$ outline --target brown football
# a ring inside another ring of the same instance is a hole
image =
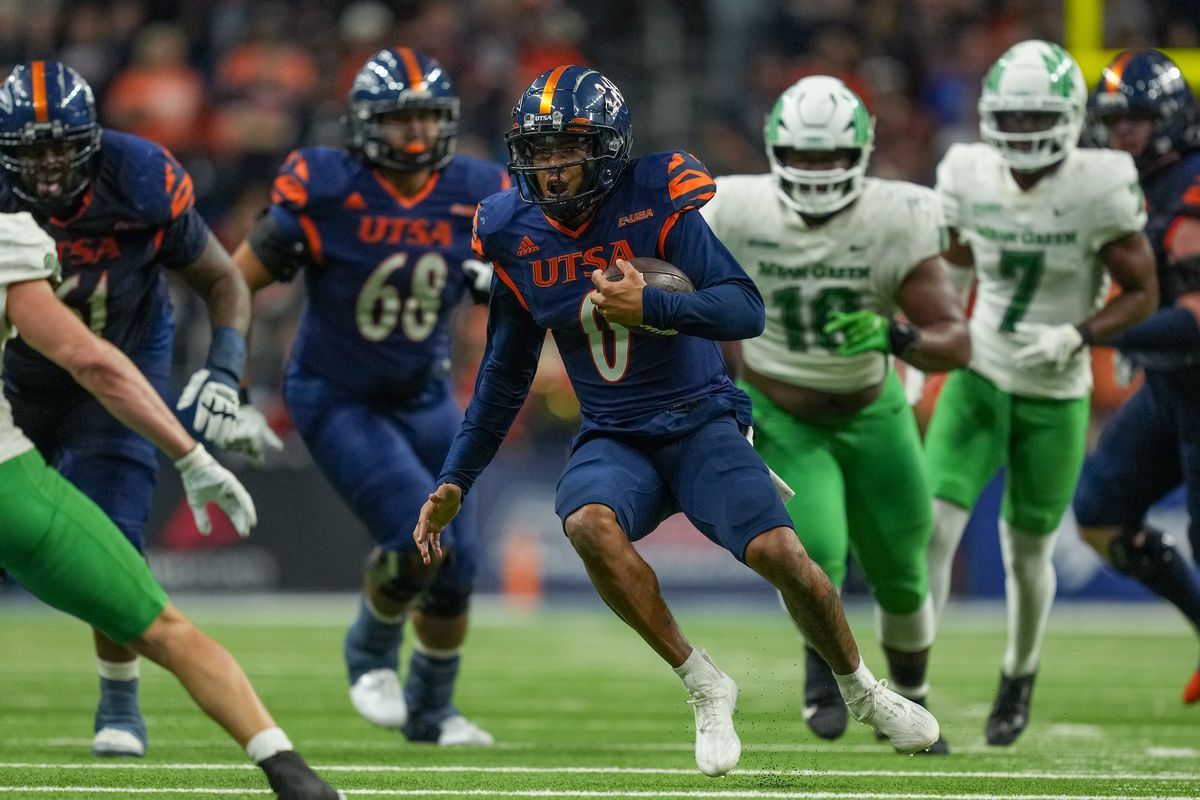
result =
[[[687,275],[680,269],[671,263],[651,257],[633,257],[630,262],[642,275],[647,285],[671,293],[683,293],[695,291],[695,286]],[[623,274],[617,264],[612,264],[603,273],[607,280],[615,281],[623,279]]]

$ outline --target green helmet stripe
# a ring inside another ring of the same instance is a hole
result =
[[[768,146],[772,147],[776,145],[778,141],[778,132],[779,124],[783,109],[783,96],[781,95],[777,100],[768,116],[765,128],[765,137]]]
[[[869,115],[864,105],[854,92],[847,90],[854,103],[854,108],[852,118],[852,122],[854,129],[854,141],[856,145],[864,146],[868,143],[870,132],[870,120]]]
[[[1007,54],[996,61],[989,71],[985,84],[985,89],[992,92],[998,92],[1000,82],[1007,65]]]
[[[1070,97],[1074,88],[1073,73],[1074,62],[1070,55],[1061,47],[1052,43],[1048,43],[1050,52],[1042,55],[1043,61],[1049,73],[1051,91],[1065,98]]]

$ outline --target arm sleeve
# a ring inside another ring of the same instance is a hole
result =
[[[648,286],[643,293],[643,322],[652,327],[719,341],[741,340],[761,335],[765,325],[765,308],[761,295],[751,279],[716,236],[697,212],[682,212],[672,217],[674,224],[667,233],[662,247],[664,259],[686,271],[693,279],[697,292],[673,294]]]
[[[272,206],[259,216],[249,232],[247,240],[252,250],[276,281],[291,281],[312,258],[307,239],[295,218],[277,206]]]
[[[511,291],[497,280],[490,302],[487,345],[472,397],[461,428],[454,439],[436,484],[449,483],[457,485],[466,493],[495,454],[527,397],[539,360],[545,334]]]

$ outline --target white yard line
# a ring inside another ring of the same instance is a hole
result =
[[[927,778],[931,779],[978,778],[1009,780],[1034,780],[1200,781],[1200,775],[1194,772],[1112,773],[1023,771],[883,770],[782,770],[738,769],[729,774],[733,777],[844,777]],[[476,773],[499,774],[586,774],[671,775],[694,776],[699,773],[694,769],[616,767],[546,767],[478,765],[442,765],[420,766],[342,764],[312,765],[319,772],[362,773]],[[241,771],[257,769],[253,764],[201,763],[118,763],[94,762],[60,763],[20,762],[0,762],[0,769],[75,770],[130,770],[153,771],[180,770],[215,771]]]

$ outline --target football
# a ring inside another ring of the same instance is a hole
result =
[[[695,287],[689,277],[680,269],[671,263],[651,257],[633,257],[630,262],[642,275],[647,285],[671,293],[683,293],[695,291]],[[623,279],[623,274],[617,264],[612,264],[603,273],[607,280],[615,281]]]

